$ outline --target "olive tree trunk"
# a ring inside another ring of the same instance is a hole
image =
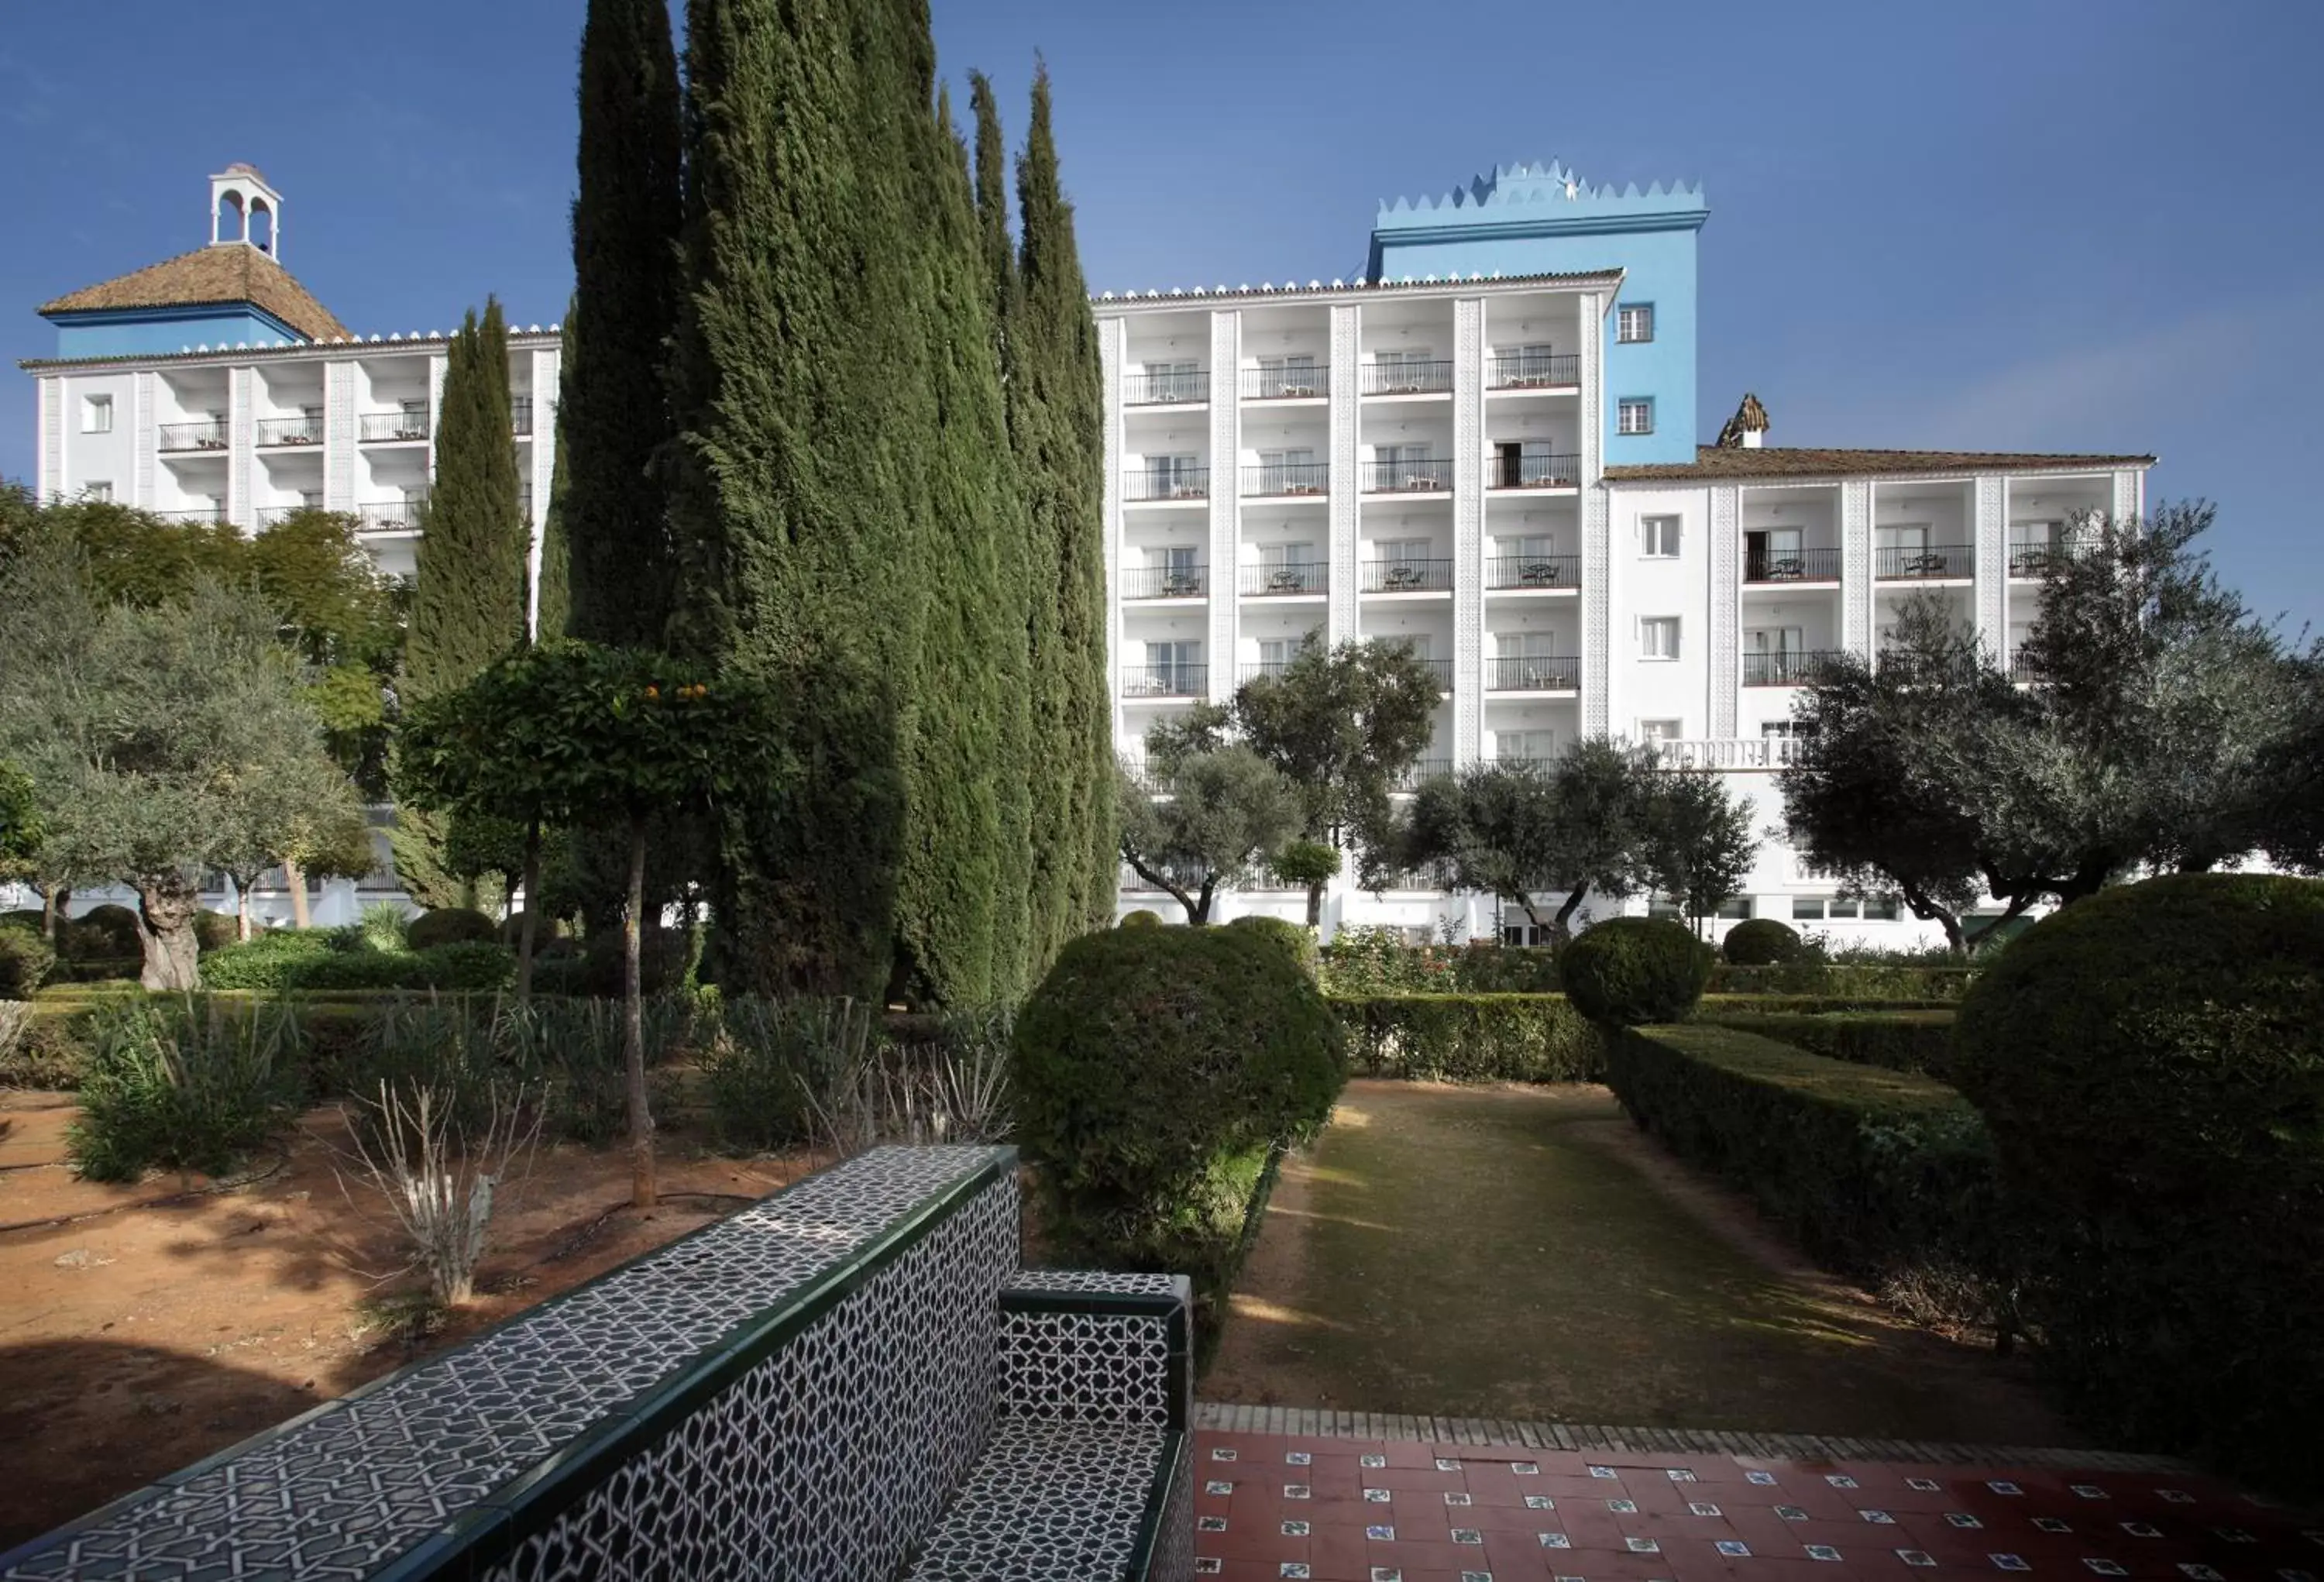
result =
[[[632,815],[630,825],[628,884],[623,919],[623,1047],[633,1183],[633,1206],[641,1209],[652,1209],[657,1201],[652,1118],[650,1113],[642,1032],[641,932],[646,851],[646,823],[642,815]]]
[[[142,985],[150,992],[180,992],[199,989],[198,943],[193,924],[198,907],[198,893],[184,877],[176,874],[144,878],[136,885],[140,900],[140,933],[143,950]]]
[[[294,927],[303,930],[312,925],[304,872],[297,862],[286,858],[281,864],[290,901]]]

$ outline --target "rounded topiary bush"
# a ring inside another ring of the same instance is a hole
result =
[[[650,926],[641,930],[640,962],[641,994],[656,995],[682,983],[692,961],[693,939],[686,930]],[[622,928],[615,926],[595,930],[583,944],[584,963],[581,977],[582,992],[595,997],[618,997],[623,995],[623,946]]]
[[[1018,1016],[1011,1044],[1017,1138],[1037,1171],[1051,1242],[1062,1254],[1127,1266],[1187,1272],[1214,1298],[1222,1292],[1244,1218],[1274,1147],[1311,1135],[1326,1120],[1342,1079],[1341,1030],[1317,988],[1278,942],[1247,929],[1170,929],[1107,930],[1071,940]]]
[[[1289,953],[1296,963],[1312,978],[1318,970],[1318,946],[1313,931],[1305,926],[1282,919],[1257,913],[1234,918],[1226,926],[1231,929],[1239,929],[1259,938],[1270,940]]]
[[[224,948],[239,942],[239,927],[237,918],[227,914],[205,909],[195,913],[194,929],[199,951],[206,953]]]
[[[1722,950],[1727,963],[1736,966],[1763,966],[1786,964],[1801,958],[1804,945],[1799,933],[1788,925],[1775,919],[1753,918],[1737,923],[1723,939]]]
[[[489,943],[499,940],[499,926],[483,912],[465,908],[445,908],[424,912],[409,923],[405,931],[406,943],[412,951],[420,951],[448,944],[483,942]]]
[[[1681,1020],[1692,1010],[1708,982],[1713,953],[1682,923],[1665,919],[1623,917],[1606,920],[1589,928],[1563,950],[1558,960],[1559,979],[1572,1004],[1591,1021],[1626,1025]]]
[[[2172,875],[2101,893],[2040,921],[1997,958],[1969,993],[1959,1013],[1953,1080],[1986,1115],[2017,1209],[2027,1274],[2024,1301],[2044,1365],[2082,1410],[2124,1441],[2191,1451],[2298,1494],[2324,1490],[2324,1463],[2313,1458],[2315,1423],[2324,1416],[2324,882],[2272,875]]]
[[[115,958],[142,957],[143,948],[141,924],[137,912],[120,904],[106,903],[94,908],[75,921],[84,945],[75,953]],[[99,932],[104,942],[97,948]]]
[[[0,923],[0,1000],[27,1000],[46,979],[55,964],[55,953],[46,939],[36,930],[8,922]]]
[[[1155,928],[1163,926],[1161,918],[1155,911],[1146,909],[1137,909],[1127,913],[1120,919],[1117,927],[1125,929]]]

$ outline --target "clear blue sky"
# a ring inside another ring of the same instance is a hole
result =
[[[1711,433],[1748,387],[1770,407],[1775,443],[2158,452],[2152,497],[2209,496],[2222,507],[2214,559],[2258,607],[2324,627],[2324,207],[2315,196],[2324,138],[2324,6],[2314,0],[1975,0],[1911,7],[1852,0],[1689,0],[1623,9],[1523,0],[1125,5],[1117,0],[934,0],[942,67],[956,86],[972,65],[995,74],[1018,134],[1034,51],[1045,51],[1056,82],[1063,163],[1093,290],[1353,274],[1379,199],[1445,190],[1498,161],[1558,156],[1592,180],[1702,180],[1713,211],[1702,238],[1702,423]],[[204,177],[236,158],[258,164],[285,194],[284,262],[341,318],[364,333],[442,328],[493,291],[521,324],[563,314],[580,0],[397,0],[387,5],[125,0],[106,9],[17,0],[0,41],[1,348],[12,360],[53,348],[37,302],[206,241]],[[32,473],[32,381],[8,369],[0,401],[0,476]]]

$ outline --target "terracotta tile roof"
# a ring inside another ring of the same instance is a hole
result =
[[[1729,448],[1700,445],[1696,462],[1606,467],[1603,475],[1607,482],[1704,480],[1717,478],[1790,478],[1922,475],[1972,471],[2047,471],[2152,466],[2156,458],[2151,455],[2056,454],[1794,448]]]
[[[42,305],[42,314],[234,303],[253,303],[309,339],[338,338],[351,332],[270,255],[254,246],[237,243],[208,245],[73,292]]]

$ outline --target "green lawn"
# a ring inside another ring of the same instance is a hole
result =
[[[1222,1348],[1201,1389],[1206,1399],[1387,1412],[2027,1444],[2073,1443],[2015,1366],[1904,1325],[1837,1285],[1784,1264],[1731,1199],[1691,1180],[1635,1133],[1613,1098],[1599,1087],[1459,1088],[1387,1082],[1354,1082],[1316,1148],[1291,1161],[1235,1295]]]

